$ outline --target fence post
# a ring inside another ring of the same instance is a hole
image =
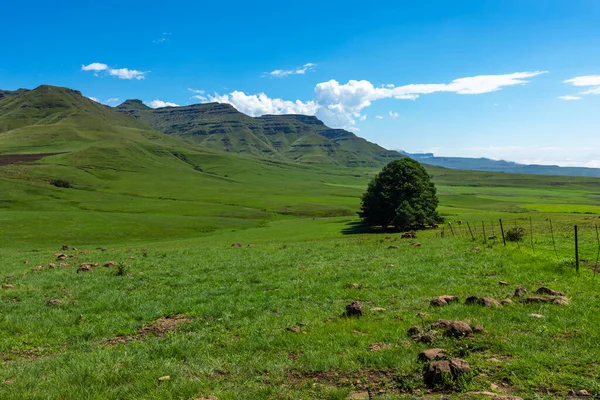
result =
[[[451,230],[452,236],[455,237],[455,234],[451,223],[450,222],[448,223]]]
[[[530,215],[530,235],[532,251],[535,252],[535,250],[533,240],[533,229],[532,218]]]
[[[483,235],[484,243],[487,243],[487,239],[485,230],[485,226],[484,221],[482,221],[482,225]]]
[[[474,241],[475,239],[472,232],[469,222],[467,221],[466,223],[472,239]]]
[[[506,241],[503,228],[502,219],[499,219],[499,220],[501,231],[502,236],[504,245],[506,248]]]
[[[575,241],[575,246],[576,268],[577,274],[579,271],[579,262],[578,243],[578,226],[576,225],[574,225]]]
[[[445,226],[442,226],[442,228],[441,237],[444,238],[445,228]]]

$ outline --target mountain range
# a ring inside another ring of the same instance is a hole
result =
[[[432,153],[408,153],[400,150],[400,153],[416,160],[424,164],[459,170],[466,170],[510,173],[538,175],[570,176],[593,177],[600,177],[600,168],[572,167],[562,167],[555,165],[540,165],[534,164],[530,165],[501,160],[495,160],[487,158],[444,157],[437,157]]]

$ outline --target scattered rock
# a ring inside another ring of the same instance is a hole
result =
[[[300,332],[300,328],[296,326],[290,326],[286,327],[286,330],[295,333]]]
[[[414,325],[407,331],[407,334],[410,336],[418,335],[423,333],[423,328],[422,328],[418,326]]]
[[[47,305],[62,305],[63,303],[60,299],[54,298],[55,299],[51,299],[46,302]]]
[[[244,246],[240,243],[236,243],[238,242],[234,243],[230,246],[233,247],[242,247]]]
[[[414,335],[410,338],[418,342],[427,344],[432,343],[439,332],[434,330],[432,330],[422,334],[421,334]]]
[[[375,307],[370,310],[372,311],[379,312],[387,310],[385,308],[379,307]]]
[[[397,249],[400,247],[393,245],[391,245],[387,248],[390,249]]]
[[[415,247],[419,247],[422,245],[418,242],[413,242],[415,243],[411,243],[410,246]]]
[[[450,367],[454,375],[461,375],[470,372],[471,370],[470,364],[466,361],[462,359],[457,358],[453,358],[450,362]]]
[[[521,297],[527,293],[527,290],[522,286],[520,286],[516,288],[514,295],[514,297]]]
[[[447,354],[447,350],[438,348],[431,348],[433,349],[429,349],[425,350],[419,354],[418,359],[419,360],[423,362],[427,362],[445,358]]]
[[[499,281],[499,283],[498,281],[499,285],[504,286],[508,286],[509,284],[508,282],[504,281]]]
[[[359,317],[362,316],[363,310],[362,303],[358,301],[354,301],[346,305],[345,311],[345,315],[349,317],[351,316],[355,316]]]
[[[411,232],[407,232],[401,235],[401,239],[416,239],[417,237],[416,232],[412,231]]]
[[[118,263],[114,261],[109,261],[105,263],[104,262],[103,267],[107,267],[116,266],[118,265]]]
[[[58,261],[68,260],[68,256],[66,254],[62,253],[57,255],[56,256]]]
[[[63,245],[61,249],[61,250],[66,251],[73,250],[67,245]]]
[[[455,296],[445,295],[443,295],[438,297],[431,300],[430,304],[433,306],[443,306],[448,304],[449,303],[454,302],[458,302],[458,298]]]
[[[24,264],[29,264],[29,262],[30,261],[26,260],[25,259]]]
[[[443,328],[446,336],[458,338],[472,334],[472,330],[470,326],[466,322],[453,320],[438,320],[431,325],[431,329]]]
[[[68,265],[68,263],[61,263],[58,265],[62,268],[67,267]]]
[[[163,376],[161,377],[160,378],[159,376],[158,381],[162,382],[165,381],[170,380],[170,376]]]
[[[555,296],[564,296],[564,293],[553,290],[546,287],[540,287],[534,292],[537,294],[541,294]]]
[[[575,396],[584,397],[592,397],[592,394],[586,390],[584,389],[580,390],[578,390],[574,392]]]
[[[449,361],[445,360],[434,361],[425,366],[423,377],[425,383],[429,388],[444,383],[444,378],[452,376],[454,379],[471,371],[470,365],[467,361],[456,358]]]
[[[481,250],[480,247],[475,247],[470,250],[473,252],[477,252]]]
[[[50,269],[56,268],[56,264],[54,263],[49,263],[48,266]]]
[[[539,314],[529,314],[529,316],[533,318],[540,319],[544,318],[544,316]]]
[[[475,325],[472,329],[473,333],[484,333],[485,331],[484,327],[481,325]]]
[[[510,305],[515,303],[510,299],[506,298],[508,299],[505,299],[501,300],[501,304],[504,305]]]
[[[379,350],[384,350],[388,348],[388,345],[382,342],[376,342],[378,343],[373,343],[369,345],[369,351],[374,352],[381,351]]]
[[[40,271],[45,267],[42,266],[37,266],[33,268],[32,269],[33,272]]]
[[[14,288],[14,285],[12,284],[2,284],[2,288],[5,289],[10,289]]]
[[[482,298],[475,296],[471,296],[465,300],[465,304],[478,304],[487,307],[491,308],[494,307],[502,307],[502,305],[496,300],[490,297],[482,297]]]
[[[567,297],[561,296],[530,296],[525,299],[525,302],[530,303],[551,303],[561,305],[567,305],[569,301]]]
[[[93,272],[93,270],[91,266],[87,264],[81,264],[77,269],[77,273],[84,272]]]

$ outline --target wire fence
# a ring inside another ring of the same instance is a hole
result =
[[[600,272],[600,217],[588,216],[576,221],[568,221],[564,220],[554,221],[550,218],[540,219],[535,219],[531,216],[507,219],[472,221],[459,221],[449,222],[439,227],[436,236],[441,238],[454,237],[460,237],[467,238],[475,242],[492,245],[498,244],[507,247],[512,247],[526,249],[536,252],[552,254],[559,260],[564,259],[571,259],[578,272],[581,265],[593,269],[595,273]]]

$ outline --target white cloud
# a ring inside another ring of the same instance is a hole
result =
[[[267,74],[273,77],[283,78],[292,75],[302,75],[309,71],[313,71],[317,65],[313,63],[307,63],[302,66],[291,70],[287,70],[277,69],[270,72]]]
[[[115,69],[110,67],[106,64],[100,63],[95,62],[88,65],[83,65],[81,68],[82,71],[94,71],[96,76],[103,71],[107,73],[111,76],[117,77],[121,79],[125,79],[129,80],[133,79],[138,80],[144,79],[146,72],[139,71],[126,68]]]
[[[100,102],[96,97],[92,97],[91,96],[87,97],[87,98],[94,101],[98,103],[100,103]]]
[[[293,101],[289,101],[276,98],[269,98],[266,94],[262,93],[255,95],[247,95],[243,92],[235,91],[229,94],[221,95],[216,94],[208,96],[208,100],[221,103],[228,103],[232,105],[241,112],[251,116],[258,116],[268,114],[301,114],[314,115],[318,107],[313,101],[303,102],[299,100]]]
[[[568,95],[564,95],[566,96],[560,96],[557,98],[568,101],[580,100],[582,98],[578,96]]]
[[[115,97],[113,98],[111,98],[107,99],[105,103],[111,105],[109,104],[114,104],[118,103],[120,99]]]
[[[315,115],[328,125],[335,128],[343,128],[356,131],[356,120],[362,118],[361,114],[363,110],[371,105],[373,101],[384,99],[417,100],[419,96],[439,92],[447,92],[466,95],[477,95],[497,91],[508,86],[523,85],[529,82],[527,79],[546,73],[546,71],[533,71],[499,75],[485,75],[455,79],[449,83],[429,84],[412,84],[401,86],[389,84],[376,87],[370,82],[366,80],[351,80],[344,84],[334,80],[317,84],[314,90],[313,99],[305,102],[300,100],[292,101],[277,98],[273,99],[262,93],[255,95],[248,95],[240,91],[235,91],[229,94],[222,95],[216,94],[200,101],[217,101],[231,104],[240,111],[252,116],[257,116],[265,114],[279,114],[298,113]]]
[[[600,75],[593,75],[591,76],[582,76],[569,79],[564,81],[564,83],[572,84],[574,86],[600,86]]]
[[[146,103],[149,107],[153,108],[172,107],[179,107],[179,105],[175,103],[169,102],[167,102],[160,100],[157,99]]]
[[[382,119],[385,117],[378,115],[374,118],[378,119]]]
[[[205,93],[205,91],[203,90],[199,90],[191,88],[188,88],[188,91],[196,94],[200,94],[201,95]]]
[[[594,87],[585,91],[580,93],[580,94],[584,95],[595,94],[600,94],[600,86],[598,87]]]
[[[399,115],[397,112],[390,111],[389,114],[390,118],[395,119],[397,119]]]

